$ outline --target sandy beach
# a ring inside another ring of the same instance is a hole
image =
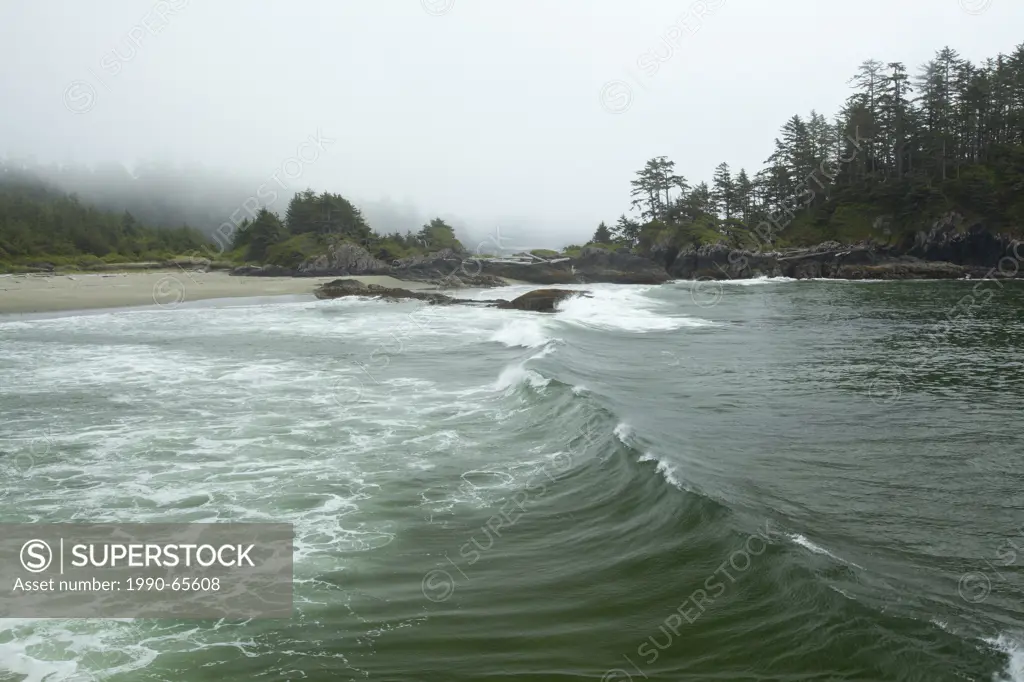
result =
[[[133,306],[156,306],[174,308],[188,302],[220,298],[309,294],[312,301],[312,291],[321,284],[339,278],[233,277],[224,272],[195,272],[178,270],[91,274],[25,275],[0,275],[0,315],[55,312]],[[415,289],[432,288],[422,282],[406,282],[387,276],[353,276],[364,283]]]

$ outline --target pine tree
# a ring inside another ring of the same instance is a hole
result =
[[[591,243],[604,244],[612,244],[612,234],[606,224],[602,220],[591,239]]]
[[[634,221],[628,219],[625,215],[621,215],[616,224],[614,231],[614,235],[615,239],[630,247],[634,246],[639,242],[640,229],[640,225]]]
[[[713,177],[713,189],[711,195],[715,213],[724,217],[727,221],[732,219],[733,215],[736,211],[736,188],[727,163],[723,162],[716,167]]]
[[[735,180],[735,185],[736,207],[742,221],[748,224],[752,222],[755,197],[755,189],[745,170],[742,167]]]
[[[643,169],[637,172],[637,178],[631,182],[632,188],[633,206],[639,211],[642,218],[651,221],[663,218],[672,202],[671,195],[673,189],[685,193],[687,186],[685,178],[674,173],[675,163],[662,156],[649,160]]]

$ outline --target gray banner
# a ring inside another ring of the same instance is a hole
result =
[[[0,617],[66,618],[289,618],[292,614],[293,526],[286,524],[0,524]]]

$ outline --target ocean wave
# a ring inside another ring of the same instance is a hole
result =
[[[544,325],[539,320],[516,319],[505,324],[492,335],[490,341],[501,343],[509,347],[537,348],[545,345],[555,340],[545,334]]]
[[[534,370],[526,368],[525,363],[510,365],[503,370],[493,385],[494,390],[501,391],[507,391],[521,385],[528,385],[535,389],[540,389],[546,387],[551,381]]]
[[[595,288],[589,297],[581,296],[564,300],[557,306],[558,320],[579,326],[608,330],[641,333],[661,331],[671,331],[686,327],[697,327],[716,326],[714,322],[698,318],[670,314],[662,303],[644,295],[650,288]]]
[[[655,470],[666,481],[680,490],[688,492],[694,492],[690,487],[685,484],[679,475],[676,467],[664,460],[650,453],[645,453],[637,460],[642,463],[649,462],[656,462]]]
[[[1018,639],[1005,634],[1001,634],[995,638],[984,638],[985,642],[995,649],[1005,654],[1008,658],[1005,669],[993,677],[993,682],[1024,682],[1024,644]]]

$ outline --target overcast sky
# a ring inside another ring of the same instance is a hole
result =
[[[423,213],[455,214],[478,228],[513,223],[535,242],[539,233],[558,242],[587,238],[600,220],[612,221],[629,208],[629,180],[648,157],[667,154],[690,181],[709,180],[717,163],[757,170],[771,152],[773,139],[785,119],[814,108],[831,116],[850,93],[846,81],[865,58],[905,62],[912,73],[945,44],[976,62],[1024,41],[1024,3],[1019,0],[698,0],[291,0],[287,2],[244,0],[104,0],[98,2],[10,1],[0,4],[0,155],[33,156],[39,161],[86,163],[156,159],[210,166],[277,184],[337,191],[356,200],[409,202]],[[299,153],[309,162],[285,162]]]

